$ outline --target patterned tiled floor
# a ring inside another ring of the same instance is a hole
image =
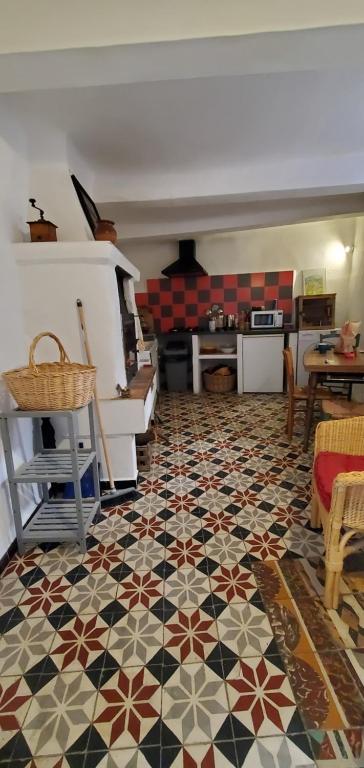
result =
[[[71,546],[37,548],[9,564],[0,581],[0,725],[1,729],[0,766],[23,768],[304,768],[353,768],[364,764],[364,575],[353,562],[342,583],[342,599],[338,611],[325,612],[322,603],[322,536],[308,527],[311,455],[302,453],[300,437],[289,445],[284,438],[284,398],[265,396],[164,395],[160,408],[163,423],[158,444],[154,444],[152,470],[141,479],[136,500],[102,512],[90,532],[86,556]]]

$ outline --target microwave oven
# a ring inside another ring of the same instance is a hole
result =
[[[260,329],[283,328],[283,310],[261,310],[257,311],[253,310],[251,313],[251,319],[250,321],[251,329]]]

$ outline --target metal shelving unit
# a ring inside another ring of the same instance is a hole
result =
[[[93,406],[91,401],[88,406],[91,450],[78,448],[77,440],[78,426],[78,415],[83,409],[59,411],[23,411],[16,409],[0,414],[0,426],[8,477],[10,493],[19,552],[23,554],[27,544],[34,544],[42,542],[79,542],[81,552],[86,552],[86,533],[100,505],[100,499]],[[14,466],[10,435],[9,422],[21,418],[31,418],[34,423],[36,451],[35,456],[15,470]],[[70,450],[46,449],[42,446],[41,418],[56,416],[66,418]],[[18,486],[25,483],[38,484],[42,500],[24,528],[22,521]],[[75,498],[68,500],[49,497],[48,484],[53,483],[68,483],[73,482]],[[81,479],[91,464],[96,497],[83,499],[81,489]]]

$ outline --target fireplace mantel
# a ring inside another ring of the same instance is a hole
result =
[[[122,337],[122,326],[115,268],[120,267],[125,274],[124,291],[129,311],[137,316],[134,288],[134,281],[139,279],[139,271],[111,242],[86,241],[82,242],[20,243],[13,246],[22,289],[26,332],[29,343],[35,335],[44,330],[50,330],[60,337],[72,361],[80,361],[85,359],[76,306],[78,297],[83,302],[91,348],[95,364],[98,368],[99,390],[106,396],[115,396],[115,385],[126,386],[127,382]],[[54,347],[46,344],[41,347],[46,360],[54,360]],[[141,335],[137,326],[137,336]]]
[[[26,265],[30,263],[58,263],[61,261],[64,263],[89,263],[108,264],[114,267],[119,266],[132,278],[137,281],[140,279],[140,272],[124,255],[117,247],[110,242],[106,241],[87,241],[71,242],[73,241],[61,242],[34,242],[16,243],[12,245],[17,263]]]
[[[85,355],[76,304],[78,297],[83,302],[93,360],[97,368],[98,391],[102,399],[101,408],[106,431],[110,441],[114,478],[122,480],[136,479],[137,474],[134,435],[147,429],[155,400],[155,377],[151,383],[145,400],[131,398],[120,403],[114,400],[117,386],[127,387],[127,380],[124,347],[123,318],[121,313],[116,269],[121,268],[123,275],[123,289],[128,311],[135,316],[136,336],[141,337],[134,291],[134,281],[139,279],[139,271],[112,243],[97,241],[77,242],[27,243],[14,244],[13,248],[18,269],[23,300],[24,324],[29,343],[40,332],[46,330],[53,331],[61,340],[71,360],[76,362],[85,360]],[[39,354],[42,360],[57,360],[57,351],[52,344],[42,343]],[[83,426],[80,422],[80,437],[83,433]]]

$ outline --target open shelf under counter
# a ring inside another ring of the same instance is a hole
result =
[[[221,338],[216,332],[216,347],[214,352],[201,352],[201,347],[208,342],[211,346],[212,334],[207,333],[204,340],[204,333],[192,334],[192,352],[193,374],[193,391],[196,395],[202,390],[202,372],[204,368],[203,362],[217,361],[216,362],[234,361],[234,367],[236,367],[237,377],[237,390],[238,394],[243,394],[242,349],[242,334],[233,331],[229,332],[225,332]],[[233,353],[225,353],[219,349],[219,342],[224,346],[230,346],[237,350]],[[230,338],[232,342],[229,344]]]
[[[236,352],[235,354],[230,354],[221,352],[222,353],[204,354],[205,353],[199,354],[199,359],[210,359],[214,360],[229,359],[237,359],[238,356]]]

